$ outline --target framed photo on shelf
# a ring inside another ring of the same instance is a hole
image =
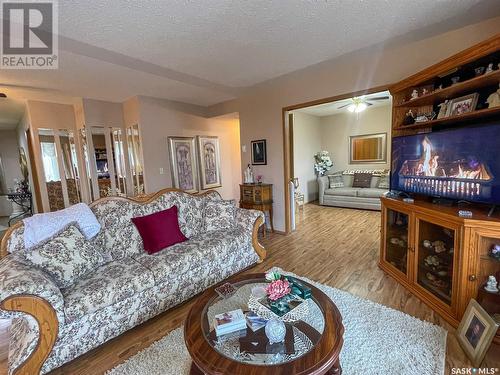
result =
[[[257,140],[251,141],[251,155],[252,165],[267,165],[267,146],[265,138],[264,140]]]
[[[198,192],[198,170],[196,154],[195,141],[195,137],[168,137],[169,152],[172,177],[172,183],[174,187],[190,193],[194,193]]]
[[[197,136],[198,150],[199,160],[200,182],[201,189],[204,190],[220,187],[222,186],[221,179],[221,173],[220,150],[219,138],[215,136]]]
[[[446,117],[450,116],[454,116],[467,113],[474,111],[477,105],[479,95],[478,93],[475,93],[467,95],[453,99],[452,99],[448,105],[447,113]]]
[[[476,300],[471,299],[464,315],[456,332],[457,338],[462,348],[472,362],[474,367],[479,367],[490,345],[492,340],[496,333],[498,328],[498,324],[479,304]]]

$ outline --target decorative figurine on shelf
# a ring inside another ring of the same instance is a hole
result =
[[[249,184],[255,183],[254,182],[254,173],[249,163],[244,173],[244,183]]]
[[[493,63],[489,63],[487,67],[485,73],[486,74],[493,72],[494,68],[493,70]]]
[[[415,119],[415,123],[420,123],[428,121],[428,118],[424,115],[418,115]]]
[[[439,109],[439,114],[438,112],[437,119],[438,119],[446,117],[447,110],[448,110],[449,101],[448,99],[438,105]]]
[[[418,90],[416,89],[414,89],[411,94],[410,100],[413,100],[418,98],[419,97],[418,92]]]
[[[498,287],[498,283],[495,277],[496,276],[490,275],[488,278],[488,280],[486,285],[484,288],[486,291],[494,293],[498,293],[499,291]]]
[[[483,66],[479,67],[477,67],[474,69],[475,75],[476,77],[480,76],[484,73],[485,69],[485,67]]]
[[[458,83],[459,83],[460,79],[460,77],[458,76],[453,76],[455,77],[451,77],[452,85],[454,85]]]
[[[492,108],[500,106],[500,83],[499,85],[499,89],[495,92],[489,95],[487,99],[488,108]]]
[[[434,241],[432,244],[436,253],[441,253],[446,251],[445,243],[443,241],[437,240],[439,241]]]
[[[491,248],[489,256],[498,260],[500,260],[500,245],[493,245],[492,250]]]
[[[406,113],[404,120],[403,121],[403,125],[410,125],[415,123],[415,118],[413,113],[411,109]]]
[[[442,90],[443,88],[443,84],[440,84],[437,89],[438,90]]]

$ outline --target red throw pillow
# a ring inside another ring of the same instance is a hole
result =
[[[136,217],[131,219],[138,231],[143,241],[144,248],[148,254],[152,254],[175,244],[186,241],[187,239],[181,231],[178,222],[178,209],[176,205],[168,209],[148,215],[140,217]]]

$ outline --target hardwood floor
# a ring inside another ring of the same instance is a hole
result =
[[[298,230],[292,234],[287,236],[272,234],[261,240],[268,250],[268,258],[262,263],[246,272],[262,272],[273,266],[278,266],[284,269],[385,305],[405,312],[411,315],[440,325],[449,331],[447,342],[446,374],[450,374],[452,368],[471,366],[454,336],[454,329],[425,305],[378,268],[380,212],[323,207],[313,204],[307,204],[303,213],[298,214]],[[173,329],[181,325],[192,303],[188,302],[135,328],[56,370],[51,374],[101,374],[110,369],[162,337]],[[7,367],[8,323],[4,321],[0,326],[0,373],[5,373]],[[500,346],[492,345],[481,367],[500,368]]]

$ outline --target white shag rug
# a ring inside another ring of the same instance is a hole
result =
[[[332,299],[341,313],[345,329],[343,346],[340,357],[340,361],[344,375],[396,374],[401,375],[435,375],[444,373],[447,331],[431,323],[420,320],[404,313],[325,285],[285,272],[298,277],[316,286]],[[184,343],[183,330],[181,326],[150,346],[130,358],[107,373],[109,375],[172,375],[189,374],[191,360]]]

